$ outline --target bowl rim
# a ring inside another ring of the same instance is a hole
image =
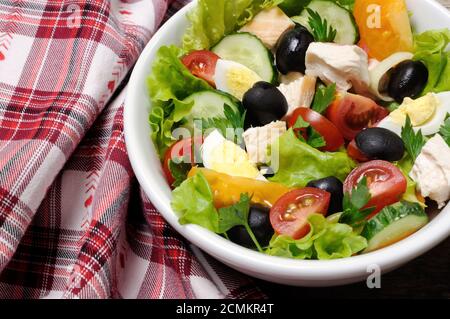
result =
[[[216,234],[196,225],[179,225],[176,213],[172,210],[169,202],[161,196],[160,185],[144,171],[139,154],[138,132],[134,129],[133,120],[139,113],[135,105],[139,104],[135,97],[140,94],[133,91],[133,83],[137,83],[140,73],[149,71],[147,57],[158,49],[161,39],[197,4],[195,0],[181,9],[164,24],[154,35],[141,54],[130,77],[124,109],[124,127],[126,146],[132,167],[140,184],[155,207],[173,228],[193,244],[217,259],[231,266],[243,270],[252,267],[251,273],[287,279],[319,280],[340,279],[350,278],[367,273],[370,265],[378,265],[382,271],[388,271],[419,256],[450,236],[450,203],[445,207],[436,217],[420,230],[399,242],[376,251],[365,254],[342,259],[328,260],[300,260],[266,255],[237,245]],[[441,5],[433,0],[422,0],[440,11],[444,10],[450,21],[450,13]],[[154,148],[149,137],[149,142],[154,150]]]

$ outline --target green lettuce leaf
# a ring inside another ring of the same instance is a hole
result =
[[[214,232],[218,232],[218,213],[213,203],[213,194],[205,177],[201,172],[200,172],[185,181],[177,188],[172,192],[172,200],[171,205],[174,211],[181,215],[179,219],[180,224],[197,224]]]
[[[188,18],[191,23],[186,32],[183,38],[183,49],[188,52],[194,50],[209,49],[222,39],[226,35],[230,34],[251,20],[258,13],[262,10],[268,8],[276,6],[284,1],[282,0],[199,0],[197,7],[188,14]]]
[[[281,136],[272,146],[271,153],[278,152],[279,166],[277,171],[274,163],[271,164],[276,174],[270,180],[274,182],[278,182],[290,187],[304,187],[310,181],[330,176],[334,176],[344,181],[346,177],[356,165],[349,157],[346,152],[338,152],[334,153],[326,152],[322,152],[314,148],[299,140],[295,135],[292,129]]]
[[[165,149],[173,143],[172,132],[176,125],[192,108],[192,104],[181,102],[188,96],[196,92],[211,89],[211,87],[204,81],[192,75],[188,69],[181,63],[180,58],[183,54],[183,50],[175,46],[163,46],[159,50],[153,64],[152,71],[147,80],[148,89],[153,106],[149,119],[150,125],[152,129],[152,138],[161,156],[163,156]]]
[[[265,252],[270,255],[298,259],[316,259],[325,260],[350,257],[355,254],[361,251],[367,247],[367,240],[363,237],[356,234],[351,227],[345,224],[337,223],[337,218],[332,221],[327,219],[323,216],[318,214],[313,214],[308,219],[311,229],[308,235],[299,240],[295,240],[287,236],[279,236],[275,235],[270,242],[269,247]]]
[[[430,92],[434,92],[437,93],[450,90],[450,52],[446,51],[446,49],[450,42],[450,29],[443,29],[441,30],[431,30],[414,36],[415,54],[414,59],[422,61],[427,66],[429,73],[429,79],[427,85],[422,93],[424,95]]]

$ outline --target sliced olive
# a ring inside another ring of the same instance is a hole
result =
[[[422,62],[418,61],[407,60],[402,62],[389,71],[390,79],[388,85],[388,92],[391,97],[395,99],[397,103],[402,103],[404,98],[407,97],[413,98],[418,96],[423,90],[427,84],[429,73],[427,67]]]
[[[305,27],[300,26],[285,33],[280,40],[278,46],[276,53],[277,68],[281,73],[286,74],[290,72],[298,72],[305,73],[305,59],[307,50],[309,46],[314,40],[313,36]]]
[[[368,159],[372,160],[376,159],[390,161],[398,161],[402,159],[405,151],[405,146],[403,140],[396,134],[391,131],[384,128],[368,128],[357,135],[355,140],[358,148]]]
[[[246,126],[262,126],[281,119],[285,116],[288,110],[288,104],[286,99],[282,93],[273,84],[266,82],[257,82],[250,90],[246,92],[243,98],[243,107],[247,110],[246,121]]]
[[[252,206],[250,209],[248,222],[250,227],[256,238],[259,244],[263,247],[268,245],[274,233],[273,229],[270,222],[270,209],[262,206]],[[256,247],[249,234],[244,226],[236,226],[229,230],[227,234],[230,240],[242,246],[249,248],[255,249]]]
[[[343,207],[342,206],[344,194],[343,193],[343,184],[338,178],[334,177],[328,177],[322,179],[311,181],[307,184],[307,187],[311,187],[321,189],[331,194],[330,202],[329,206],[328,213],[331,214],[338,212],[342,212]]]

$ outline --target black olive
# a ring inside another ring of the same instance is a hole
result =
[[[369,159],[374,160],[376,159],[390,161],[397,161],[402,159],[405,151],[405,146],[403,140],[396,134],[391,131],[384,128],[369,128],[359,133],[356,137],[356,144],[359,150]]]
[[[249,225],[257,240],[259,244],[263,247],[268,245],[274,233],[273,229],[270,222],[270,209],[262,206],[251,206],[248,219]],[[229,230],[227,234],[230,240],[242,246],[249,248],[255,249],[256,247],[244,226],[236,226]]]
[[[402,103],[404,98],[407,97],[413,98],[418,96],[423,90],[427,84],[429,73],[427,68],[421,61],[417,61],[407,60],[409,61],[404,61],[399,64],[390,71],[390,78],[388,86],[388,92],[391,97],[395,99],[397,103]]]
[[[337,213],[338,212],[342,212],[343,208],[342,206],[344,194],[343,193],[343,184],[338,178],[334,177],[328,177],[322,179],[311,181],[307,184],[307,187],[311,187],[321,189],[330,193],[331,194],[330,203],[328,211],[329,214]]]
[[[313,35],[304,27],[300,26],[285,33],[280,40],[278,46],[276,53],[276,63],[279,71],[284,74],[295,71],[305,73],[305,59],[307,50],[309,46],[314,40]]]
[[[286,99],[282,93],[273,85],[267,82],[257,82],[251,89],[244,94],[243,101],[243,107],[247,110],[246,121],[247,126],[262,126],[281,119],[285,116],[288,110],[288,104]]]

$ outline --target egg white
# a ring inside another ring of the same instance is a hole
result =
[[[211,155],[214,150],[226,141],[226,140],[218,130],[215,130],[207,136],[204,141],[201,148],[201,152],[202,156],[203,164],[205,168],[211,169],[213,164],[212,163]]]
[[[440,105],[438,106],[434,115],[431,119],[421,126],[417,126],[413,128],[416,132],[421,130],[423,135],[427,136],[432,135],[438,133],[447,116],[450,112],[450,91],[444,92],[435,94],[440,101]],[[395,133],[400,136],[402,131],[402,125],[396,122],[389,116],[380,122],[377,126],[387,129]]]

